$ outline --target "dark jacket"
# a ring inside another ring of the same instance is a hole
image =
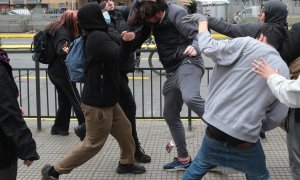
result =
[[[115,105],[118,101],[119,87],[119,79],[120,75],[119,68],[119,64],[120,58],[128,58],[128,54],[131,50],[131,44],[122,41],[120,46],[113,41],[108,34],[108,27],[105,22],[101,11],[98,5],[93,3],[89,3],[84,6],[79,10],[78,15],[78,21],[80,25],[85,31],[89,33],[86,43],[85,49],[86,55],[86,63],[87,71],[86,75],[85,82],[82,94],[82,102],[88,105],[100,107],[107,107]]]
[[[23,119],[18,102],[17,103],[18,90],[13,78],[12,73],[12,69],[10,65],[4,62],[0,62],[0,103],[0,156],[1,154],[0,163],[0,169],[6,168],[16,162],[18,158],[25,160],[38,160],[39,156],[36,150],[36,144],[32,137],[31,131],[28,128],[25,121]]]
[[[228,36],[233,38],[238,37],[244,37],[246,36],[255,37],[256,34],[258,30],[261,26],[262,24],[258,22],[254,23],[242,24],[233,24],[226,22],[214,17],[208,16],[208,20],[209,28],[217,32]],[[288,14],[287,7],[285,4],[280,1],[266,1],[268,2],[264,2],[263,6],[265,11],[265,23],[273,23],[280,24],[286,27],[287,27],[286,19]]]
[[[112,39],[115,42],[119,45],[120,45],[122,40],[121,33],[124,31],[128,31],[129,29],[127,22],[123,16],[124,16],[120,11],[116,10],[109,12],[111,18],[111,22],[108,29],[108,33],[109,35]],[[119,65],[121,74],[122,73],[125,73],[134,72],[134,67],[135,69],[134,62],[134,53],[131,53],[128,59],[126,59],[122,58]]]
[[[182,23],[182,18],[188,14],[186,10],[181,7],[171,3],[165,11],[165,15],[161,22],[161,23],[152,26],[152,30],[155,40],[157,47],[160,60],[163,66],[167,72],[172,72],[176,70],[182,63],[185,58],[187,58],[183,53],[188,46],[191,45],[195,48],[198,54],[196,58],[199,61],[195,61],[203,68],[203,61],[199,49],[198,42],[196,37],[198,33],[197,27],[191,23]],[[149,36],[151,32],[151,26],[144,25],[141,31],[140,41],[144,42]]]

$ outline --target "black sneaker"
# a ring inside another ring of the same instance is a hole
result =
[[[57,180],[60,179],[53,176],[50,176],[49,173],[50,169],[51,171],[52,166],[48,164],[47,164],[42,168],[41,172],[42,178],[42,180]]]
[[[141,174],[146,172],[146,170],[144,166],[137,164],[139,163],[125,164],[121,164],[119,161],[119,164],[116,170],[117,173],[120,174],[130,173],[135,174]]]
[[[76,135],[80,138],[81,141],[83,141],[86,135],[86,127],[84,122],[83,124],[79,125],[75,127],[74,126],[74,131]]]
[[[266,137],[266,136],[265,132],[260,132],[259,137],[260,135],[261,139],[265,139]]]
[[[137,145],[135,154],[134,157],[135,155],[135,160],[139,163],[147,163],[151,162],[151,157],[145,153],[144,149],[140,146],[138,146]]]
[[[54,135],[67,136],[69,135],[69,132],[67,131],[61,130],[57,128],[52,126],[51,131],[51,135]]]

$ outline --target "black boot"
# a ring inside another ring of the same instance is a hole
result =
[[[84,122],[83,124],[79,125],[75,127],[74,126],[74,131],[76,135],[80,138],[80,141],[83,141],[86,135],[86,127]]]
[[[121,164],[119,161],[119,164],[116,170],[117,173],[120,174],[130,173],[135,174],[141,174],[146,172],[146,170],[144,166],[137,164],[139,163],[125,164]]]
[[[135,160],[139,163],[147,163],[151,162],[151,157],[145,153],[144,149],[140,146],[140,145],[136,147],[135,156]]]

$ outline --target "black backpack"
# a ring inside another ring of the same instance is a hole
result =
[[[52,38],[50,34],[44,31],[40,31],[33,37],[33,41],[31,44],[30,52],[33,53],[32,58],[32,60],[45,64],[50,64],[55,58],[56,53],[55,51],[54,44]]]

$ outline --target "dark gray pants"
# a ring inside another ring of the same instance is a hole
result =
[[[292,174],[294,180],[299,180],[300,178],[300,122],[296,122],[295,119],[295,109],[291,110],[289,115],[287,129],[287,144],[289,156],[289,161]]]
[[[201,66],[190,61],[185,61],[174,73],[171,77],[167,78],[166,82],[165,82],[163,87],[164,103],[164,116],[165,120],[169,127],[172,136],[176,145],[178,157],[183,158],[188,157],[189,155],[185,138],[185,131],[182,123],[180,117],[180,111],[181,113],[183,102],[193,111],[200,117],[202,117],[204,110],[204,105],[205,101],[200,95],[200,85],[204,70]]]
[[[3,180],[16,180],[17,174],[17,160],[15,163],[8,168],[2,169],[0,169],[0,179]]]

